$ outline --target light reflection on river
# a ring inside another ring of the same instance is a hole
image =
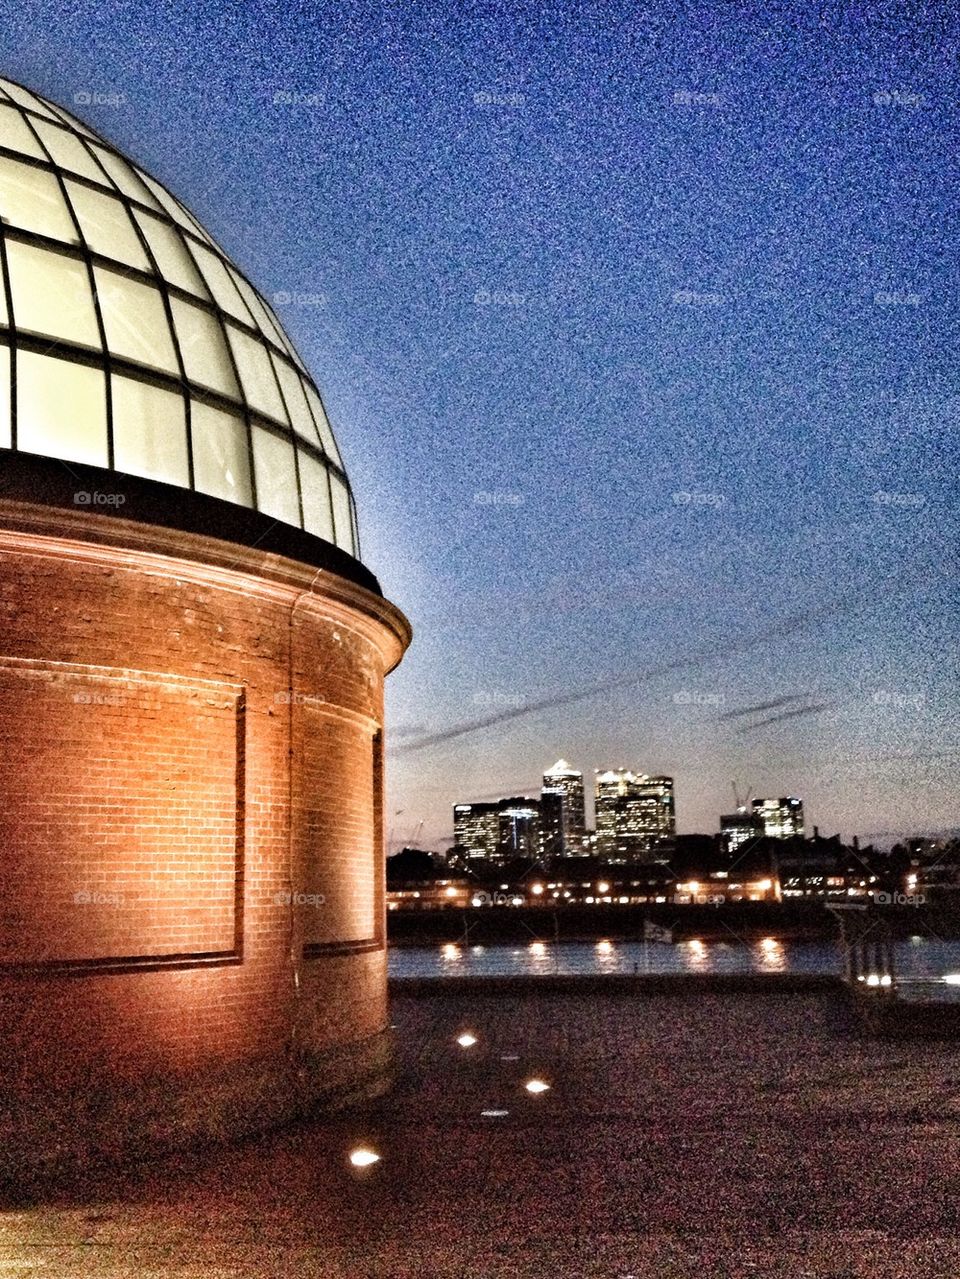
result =
[[[839,975],[843,969],[839,945],[832,941],[792,941],[769,937],[747,942],[732,937],[728,940],[689,939],[670,944],[606,940],[561,943],[534,941],[524,944],[475,945],[462,943],[409,947],[391,947],[389,961],[391,977],[489,976],[570,974],[771,973]],[[960,941],[944,941],[916,936],[895,943],[895,967],[898,978],[936,978],[948,973],[960,973]]]

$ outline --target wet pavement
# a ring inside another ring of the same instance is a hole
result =
[[[309,1279],[689,1279],[895,1279],[955,1279],[960,1270],[960,1047],[950,1041],[886,1042],[859,1038],[841,997],[833,993],[727,993],[693,990],[667,994],[554,993],[401,995],[393,1000],[402,1072],[394,1092],[370,1109],[270,1135],[232,1148],[198,1152],[112,1175],[106,1173],[27,1206],[0,1209],[0,1275],[47,1279],[247,1278]],[[380,1155],[378,1163],[355,1170],[348,1154],[361,1147]],[[524,1086],[535,1078],[550,1085],[537,1095]],[[456,1041],[467,1030],[477,1039],[467,1047]]]

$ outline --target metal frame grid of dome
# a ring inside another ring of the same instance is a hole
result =
[[[359,558],[355,503],[318,390],[271,308],[193,217],[161,184],[68,112],[5,78],[0,81],[0,448],[101,467],[221,498],[308,531]]]

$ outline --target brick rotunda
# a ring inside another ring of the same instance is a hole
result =
[[[187,210],[161,185],[66,111],[14,84],[0,80],[0,1029],[5,1069],[0,1098],[0,1174],[7,1177],[255,1130],[382,1090],[389,1080],[382,813],[384,680],[409,643],[409,626],[359,560],[353,496],[316,387],[269,306]]]

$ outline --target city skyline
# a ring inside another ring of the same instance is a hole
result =
[[[552,860],[590,855],[612,862],[638,862],[652,860],[669,846],[677,834],[713,834],[729,854],[748,841],[763,836],[779,839],[806,836],[808,829],[803,800],[796,796],[767,797],[741,793],[733,783],[735,810],[720,811],[710,832],[677,832],[674,778],[625,769],[595,769],[592,794],[592,824],[588,822],[583,772],[563,758],[543,773],[539,795],[518,794],[457,801],[453,806],[452,840],[440,841],[463,858],[480,861],[532,856]],[[411,846],[391,839],[391,853]]]
[[[764,820],[749,806],[774,801],[755,794],[756,788],[745,787],[736,779],[729,779],[726,783],[716,782],[717,802],[714,813],[698,826],[683,821],[684,799],[682,790],[676,791],[676,834],[724,834],[725,819],[743,815],[743,828],[759,826],[760,833],[764,833]],[[960,827],[947,826],[934,828],[923,824],[922,816],[916,826],[899,830],[835,830],[818,813],[816,822],[811,819],[809,802],[793,797],[800,806],[801,832],[810,832],[816,827],[846,838],[875,842],[879,847],[886,847],[905,839],[920,837],[955,837],[960,831]],[[401,820],[407,813],[394,810],[392,827],[388,832],[388,852],[393,853],[415,842],[419,847],[430,845],[436,852],[453,845],[454,841],[448,820],[446,829],[435,839],[426,838],[423,822],[417,822],[409,830]],[[452,808],[465,805],[495,809],[498,802],[513,797],[535,798],[542,793],[540,783],[532,780],[520,785],[505,784],[480,793],[459,793],[452,803]],[[608,766],[579,769],[564,758],[560,762],[584,777],[616,772],[634,773],[649,779],[664,776],[625,767],[622,763],[615,768]],[[590,835],[596,832],[596,790],[584,786],[586,829]],[[791,799],[788,793],[779,799]]]

